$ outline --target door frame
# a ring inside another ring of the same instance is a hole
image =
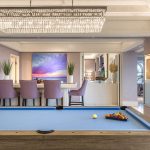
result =
[[[15,81],[12,81],[15,83],[19,83],[19,69],[20,71],[19,64],[20,64],[19,61],[20,63],[19,59],[20,59],[18,55],[12,54],[10,54],[10,60],[11,62],[11,57],[15,57],[15,62],[16,68],[15,75],[16,73],[15,77]]]

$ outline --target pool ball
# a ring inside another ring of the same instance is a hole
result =
[[[97,117],[97,114],[93,114],[92,117],[93,119],[97,119],[98,115]]]

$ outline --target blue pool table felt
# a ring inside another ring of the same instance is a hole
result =
[[[10,108],[12,109],[6,108],[4,109],[0,108],[0,130],[65,130],[69,131],[74,130],[74,131],[79,130],[88,130],[92,131],[97,130],[103,130],[128,131],[126,130],[138,131],[149,130],[149,124],[147,121],[147,126],[143,123],[134,117],[132,116],[135,114],[131,114],[125,110],[120,110],[119,107],[115,107],[111,109],[109,108],[95,108],[90,109],[78,108],[73,108],[61,110],[57,110],[53,108],[42,109],[26,108],[20,109]],[[105,119],[105,114],[114,113],[119,111],[123,113],[128,117],[128,121],[120,121]],[[92,119],[92,114],[97,114],[99,118],[95,119]]]

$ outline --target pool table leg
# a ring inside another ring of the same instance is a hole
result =
[[[3,99],[3,106],[5,106],[5,99]]]

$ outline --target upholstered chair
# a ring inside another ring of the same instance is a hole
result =
[[[86,80],[84,80],[82,84],[81,88],[80,88],[77,90],[73,90],[69,91],[69,106],[74,105],[80,105],[84,106],[84,96],[87,84],[88,81]],[[72,102],[71,99],[72,96],[78,96],[82,97],[82,101],[80,102]]]
[[[3,106],[5,106],[6,101],[5,103],[6,99],[9,99],[9,104],[11,107],[11,99],[15,98],[16,96],[17,98],[17,94],[14,88],[13,87],[13,80],[0,80],[0,102],[3,98]]]
[[[56,99],[56,104],[58,107],[58,100],[61,99],[61,105],[63,105],[63,95],[61,91],[61,81],[59,80],[45,80],[44,83],[44,96],[46,99],[46,106],[48,106],[48,100],[51,99]]]
[[[20,96],[22,97],[23,101],[22,100],[22,105],[25,106],[27,105],[27,101],[28,99],[32,99],[33,101],[33,106],[35,106],[35,99],[40,98],[40,107],[41,105],[41,93],[38,91],[37,86],[37,81],[35,80],[20,80]]]

